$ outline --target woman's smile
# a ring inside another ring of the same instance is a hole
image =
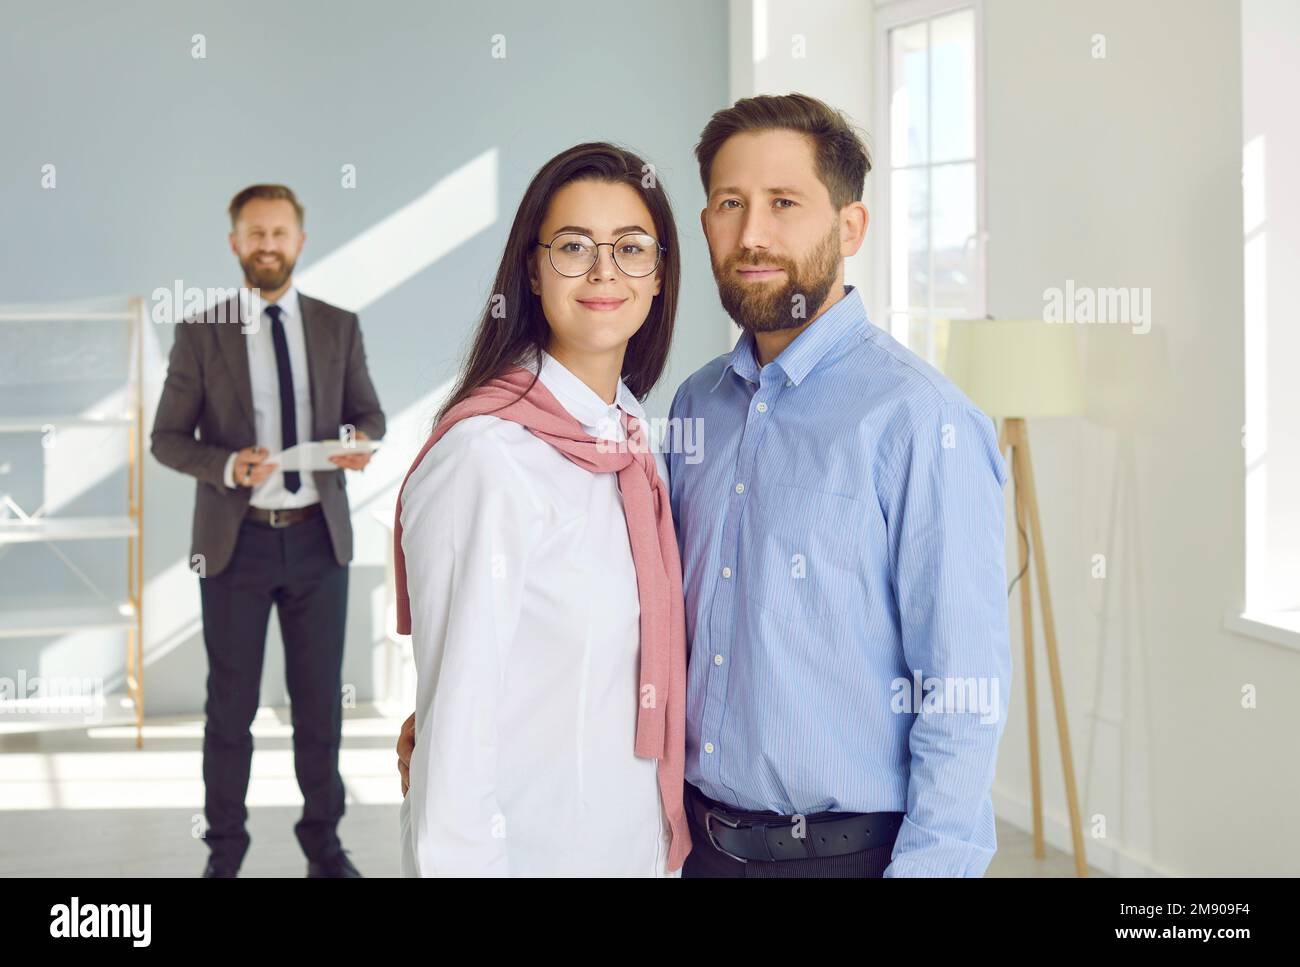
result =
[[[578,303],[589,310],[605,312],[615,310],[622,306],[627,300],[626,298],[604,297],[591,297],[593,298],[577,299]]]

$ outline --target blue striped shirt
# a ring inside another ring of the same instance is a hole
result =
[[[689,646],[686,778],[708,796],[741,809],[806,815],[822,811],[906,812],[885,876],[982,876],[997,847],[990,792],[1011,684],[1003,500],[1007,471],[991,422],[952,382],[869,321],[858,292],[846,286],[846,294],[760,370],[751,334],[683,382],[672,404],[667,452],[672,506],[683,557]],[[682,447],[679,420],[696,427],[696,446]]]

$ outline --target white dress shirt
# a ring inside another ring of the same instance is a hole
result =
[[[270,317],[264,306],[256,331],[241,333],[247,344],[255,424],[256,445],[267,448],[269,463],[283,449],[278,372]],[[275,304],[282,308],[281,321],[285,334],[294,389],[296,430],[299,443],[309,441],[313,424],[307,351],[298,294],[295,286],[291,286]],[[311,471],[299,472],[300,486],[296,493],[285,489],[283,469],[278,467],[267,479],[253,488],[250,498],[250,506],[269,509],[283,509],[303,507],[320,501]],[[225,485],[231,489],[242,485],[233,479],[236,454],[232,453],[225,465]],[[247,289],[240,288],[240,301],[246,318],[249,311]]]
[[[657,761],[634,756],[639,670],[639,597],[617,475],[589,473],[520,425],[488,414],[460,420],[426,455],[403,488],[402,522],[417,674],[416,743],[401,818],[402,873],[407,876],[667,876],[669,834],[658,788]],[[540,379],[591,436],[622,441],[621,409],[642,420],[644,409],[620,380],[615,405],[608,404],[552,356],[543,355]]]

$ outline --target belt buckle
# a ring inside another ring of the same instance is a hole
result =
[[[711,808],[705,811],[705,830],[710,843],[714,849],[734,860],[744,863],[750,862],[747,858],[738,856],[720,846],[714,835],[711,825],[711,820],[715,818],[724,825],[732,829],[740,828],[739,822],[731,822]]]
[[[271,528],[280,528],[289,526],[289,522],[286,520],[281,524],[280,519],[281,509],[270,509],[269,513],[270,517],[269,521]]]

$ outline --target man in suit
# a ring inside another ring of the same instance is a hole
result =
[[[236,297],[178,325],[152,435],[152,452],[162,464],[197,478],[190,559],[200,578],[204,639],[209,665],[203,757],[209,859],[203,876],[235,876],[249,845],[245,804],[253,747],[250,728],[257,709],[268,619],[274,603],[284,641],[287,686],[291,702],[295,772],[306,804],[294,831],[308,859],[308,876],[361,876],[341,846],[336,828],[344,813],[344,789],[338,766],[341,732],[341,679],[352,534],[343,470],[363,470],[370,456],[360,452],[332,457],[337,470],[304,472],[279,468],[271,455],[310,440],[382,438],[387,424],[370,379],[357,315],[299,293],[291,276],[304,244],[303,209],[289,187],[254,184],[232,199],[230,245],[243,271],[245,286]]]

